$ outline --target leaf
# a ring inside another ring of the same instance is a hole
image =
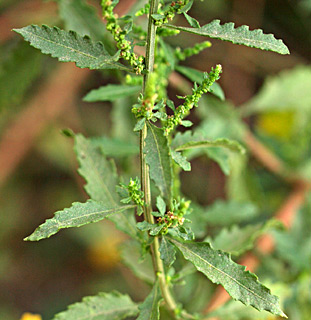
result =
[[[136,155],[139,153],[139,147],[134,143],[128,141],[124,141],[119,139],[102,136],[103,137],[94,137],[89,140],[92,142],[93,147],[98,147],[102,152],[105,156],[114,157],[118,158],[123,157],[129,156]]]
[[[66,30],[72,30],[82,35],[87,35],[93,39],[98,40],[102,40],[105,36],[105,27],[99,16],[96,11],[95,7],[89,5],[85,2],[80,0],[56,0],[59,10],[59,14],[65,24]]]
[[[221,138],[214,141],[205,140],[199,141],[191,141],[186,143],[179,146],[174,150],[179,151],[197,148],[216,147],[220,147],[228,149],[231,151],[236,152],[241,154],[245,154],[245,149],[241,144],[236,141],[223,138]]]
[[[132,301],[128,295],[124,295],[115,291],[111,293],[100,293],[95,296],[91,296],[83,298],[81,302],[70,305],[67,310],[58,314],[54,316],[53,320],[112,320],[112,319],[117,320],[132,316],[136,316],[138,313],[138,308],[136,304]]]
[[[171,46],[164,41],[160,38],[159,37],[159,42],[163,51],[164,55],[164,60],[165,58],[167,62],[173,70],[175,68],[175,64],[176,60],[174,52]]]
[[[162,130],[151,124],[147,122],[147,136],[145,140],[145,144],[146,162],[148,163],[150,172],[150,176],[154,181],[156,185],[159,189],[163,197],[169,201],[170,201],[171,197],[172,181],[172,167],[170,154],[167,139],[164,135]]]
[[[158,281],[156,281],[152,290],[145,300],[139,307],[140,312],[139,316],[136,320],[156,320],[160,319],[160,315],[159,306],[161,299],[162,299],[161,292]]]
[[[158,209],[162,216],[165,214],[166,210],[166,204],[162,197],[160,196],[158,196],[156,200],[156,205]]]
[[[176,71],[177,71],[186,77],[193,82],[195,82],[201,85],[204,79],[204,72],[199,71],[199,70],[188,67],[178,65],[178,66],[175,67]],[[214,82],[210,89],[210,93],[217,97],[221,100],[224,101],[225,99],[225,95],[221,87],[218,82]]]
[[[115,188],[118,183],[116,177],[113,173],[114,169],[111,163],[107,161],[103,154],[99,150],[91,141],[87,139],[81,134],[77,134],[75,137],[75,151],[77,155],[80,166],[78,170],[79,174],[84,177],[87,183],[85,187],[86,192],[90,195],[92,199],[116,206],[118,205],[119,201],[117,193],[115,192]]]
[[[122,260],[127,267],[130,268],[133,273],[140,279],[150,284],[153,284],[155,279],[153,270],[153,266],[150,254],[146,254],[143,260],[141,258],[141,244],[137,241],[127,241],[122,244],[121,249],[121,256]]]
[[[117,62],[119,56],[110,56],[101,42],[93,43],[89,37],[82,37],[73,31],[68,32],[55,27],[51,28],[45,25],[39,26],[32,25],[19,29],[12,29],[16,32],[22,35],[26,41],[30,42],[33,47],[40,49],[42,53],[49,54],[53,57],[58,58],[59,61],[66,62],[75,62],[77,67],[81,68],[98,69],[114,69],[129,70],[124,66]]]
[[[199,35],[231,42],[235,44],[238,44],[261,49],[262,50],[267,50],[276,52],[282,54],[289,54],[289,50],[282,40],[277,39],[271,34],[264,34],[262,30],[258,29],[254,30],[249,30],[249,27],[244,25],[236,28],[235,27],[234,23],[231,22],[220,25],[220,20],[215,20],[205,25],[200,28],[195,28],[176,26],[167,24],[163,25],[165,27],[178,30],[187,32]]]
[[[0,64],[0,86],[1,90],[0,99],[0,110],[8,108],[12,109],[13,105],[19,104],[23,98],[24,95],[30,87],[33,82],[40,73],[41,67],[42,55],[31,48],[23,42],[9,52],[9,56]]]
[[[200,28],[200,25],[198,21],[197,20],[186,13],[183,13],[190,26],[194,28]]]
[[[179,152],[172,150],[171,151],[171,155],[173,160],[185,171],[191,171],[191,166],[190,162],[187,161],[186,157],[185,157]]]
[[[31,235],[24,239],[26,241],[38,241],[42,239],[48,238],[64,228],[80,227],[87,224],[97,222],[105,218],[109,215],[120,212],[136,207],[132,205],[128,206],[122,206],[114,207],[110,205],[92,200],[89,200],[85,203],[80,203],[76,202],[69,208],[56,212],[54,217],[48,220],[37,228]]]
[[[303,111],[310,110],[311,102],[311,98],[310,94],[311,90],[311,66],[298,66],[290,70],[284,70],[277,75],[268,77],[257,95],[256,95],[241,107],[243,114],[249,115],[250,114],[271,111]]]
[[[265,310],[277,315],[284,317],[286,316],[280,308],[279,303],[279,299],[275,296],[271,295],[270,290],[258,282],[258,278],[253,274],[248,271],[245,271],[245,267],[235,263],[231,259],[230,254],[217,250],[212,249],[209,243],[184,242],[182,243],[173,239],[169,239],[181,252],[186,260],[188,260],[193,263],[197,270],[201,272],[209,278],[214,283],[221,284],[234,300],[238,300],[246,305],[250,305],[260,311]]]
[[[276,228],[280,228],[281,224],[279,221],[273,219],[265,223],[261,223],[253,225],[249,225],[245,227],[241,227],[234,225],[229,229],[224,228],[220,232],[214,239],[210,241],[211,244],[214,249],[219,249],[224,251],[229,252],[233,255],[238,256],[242,254],[246,251],[253,248],[254,244],[258,237],[270,230]]]
[[[165,236],[162,236],[161,241],[160,248],[159,246],[160,257],[163,261],[166,266],[169,267],[173,264],[176,258],[176,251],[174,246],[167,240]]]
[[[100,201],[106,204],[115,207],[119,207],[120,200],[118,195],[115,190],[118,183],[116,176],[114,167],[112,163],[108,161],[95,144],[80,134],[75,135],[75,149],[80,167],[78,171],[83,178],[87,181],[85,188],[86,191],[93,200]],[[132,237],[137,237],[136,222],[133,215],[121,212],[108,218],[112,220],[118,228]]]
[[[138,120],[134,128],[134,132],[136,132],[142,130],[146,122],[146,118],[140,118],[142,119]]]
[[[195,149],[205,148],[204,153],[210,158],[217,162],[222,170],[226,175],[230,175],[232,165],[231,164],[231,160],[234,156],[234,152],[240,155],[245,155],[245,150],[243,146],[236,141],[223,138],[221,139],[216,139],[215,141],[207,140],[199,140],[200,139],[199,135],[194,135],[194,138],[198,140],[190,141],[178,146],[175,150],[176,151]],[[200,155],[200,153],[191,153],[190,158],[194,156]],[[173,144],[176,145],[176,141],[174,141]]]
[[[133,95],[138,94],[141,89],[141,86],[118,85],[115,85],[109,84],[109,85],[101,87],[97,89],[90,91],[83,99],[83,100],[88,102],[107,101],[113,101],[126,97]]]
[[[257,207],[251,203],[245,203],[234,201],[229,201],[217,200],[205,209],[197,207],[193,210],[195,211],[199,210],[203,210],[202,217],[206,221],[211,225],[217,225],[222,226],[231,225],[235,223],[239,223],[251,220],[252,219],[257,216],[259,212]]]

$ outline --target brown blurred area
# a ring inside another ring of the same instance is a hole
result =
[[[139,281],[120,263],[119,245],[128,239],[107,222],[74,230],[63,231],[50,239],[35,243],[23,242],[23,238],[29,234],[54,212],[68,206],[75,201],[84,201],[87,197],[83,189],[83,179],[76,173],[77,165],[72,148],[72,141],[61,134],[61,129],[70,128],[75,132],[81,132],[88,136],[108,134],[111,127],[111,105],[102,103],[88,104],[81,99],[89,90],[111,81],[101,73],[77,68],[71,63],[59,63],[50,58],[45,58],[41,63],[41,70],[21,101],[12,107],[1,111],[0,130],[0,319],[11,320],[19,319],[25,311],[41,314],[46,320],[72,302],[80,301],[83,296],[116,289],[122,292],[129,292],[135,300],[142,300],[148,291],[147,287]],[[218,63],[222,64],[224,70],[220,83],[228,99],[238,107],[249,99],[257,92],[265,77],[300,64],[310,64],[311,33],[310,24],[299,8],[300,1],[280,0],[271,1],[213,0],[195,3],[191,13],[203,25],[216,18],[224,22],[235,21],[237,25],[249,25],[251,29],[260,28],[284,40],[292,54],[284,56],[213,40],[211,48],[189,59],[188,65],[203,71],[209,71],[211,67]],[[32,23],[63,26],[57,12],[57,3],[52,1],[29,0],[23,1],[5,0],[0,5],[0,49],[3,54],[22,40],[12,30]],[[224,198],[224,176],[218,166],[198,159],[193,164],[194,176],[200,179],[184,175],[184,194],[195,197],[201,204],[207,204],[218,198]],[[200,37],[181,35],[171,40],[172,44],[190,46]],[[118,11],[124,14],[135,1],[120,0]],[[99,9],[97,0],[89,2]],[[170,86],[171,94],[176,94],[176,89]]]

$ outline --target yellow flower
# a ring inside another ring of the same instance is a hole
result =
[[[20,320],[42,320],[41,316],[37,314],[25,313],[24,313],[21,318]]]

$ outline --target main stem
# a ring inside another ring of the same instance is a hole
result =
[[[146,123],[140,133],[140,155],[141,177],[142,190],[144,193],[144,217],[145,221],[154,224],[154,219],[152,213],[150,183],[149,172],[149,168],[146,162],[144,149],[145,145],[145,141],[147,134],[147,126]],[[159,241],[158,237],[154,237],[151,247],[151,252],[155,276],[159,283],[164,300],[169,311],[174,315],[177,306],[167,284],[165,274],[163,263],[160,257],[159,248]],[[148,30],[146,52],[146,72],[144,76],[143,90],[144,92],[150,73],[153,71],[156,35],[156,27],[153,19],[151,15],[157,12],[158,6],[158,0],[150,0],[150,5],[148,26]]]

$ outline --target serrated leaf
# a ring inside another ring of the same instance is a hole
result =
[[[107,205],[110,205],[118,208],[120,201],[119,197],[115,189],[118,182],[113,164],[107,160],[95,143],[94,145],[91,140],[86,139],[83,135],[77,134],[75,137],[75,149],[80,167],[78,171],[80,174],[87,182],[85,189],[92,199],[97,201],[101,201]],[[113,221],[119,229],[133,237],[137,237],[136,223],[133,215],[121,212],[108,218]]]
[[[228,41],[233,43],[261,49],[262,50],[267,50],[276,52],[282,54],[289,54],[289,50],[282,40],[276,38],[271,34],[264,34],[262,30],[258,29],[253,30],[249,30],[249,27],[244,25],[236,28],[232,22],[221,25],[219,20],[215,20],[205,25],[200,28],[193,28],[177,26],[166,24],[163,26],[170,28],[212,38],[219,39],[224,41]]]
[[[136,320],[159,320],[160,316],[159,305],[162,298],[161,293],[160,287],[158,283],[158,281],[156,281],[154,285],[152,290],[145,300],[139,307],[140,312],[139,316]]]
[[[115,291],[111,293],[100,293],[95,296],[91,296],[83,298],[82,302],[76,303],[69,306],[67,310],[60,313],[54,316],[53,320],[119,320],[128,317],[137,315],[139,311],[137,305],[132,301],[128,295],[124,295]]]
[[[220,147],[228,149],[231,151],[236,152],[241,154],[245,154],[245,149],[241,144],[236,141],[223,138],[222,138],[212,141],[207,140],[197,141],[191,141],[181,145],[176,148],[175,151],[179,151],[197,148],[216,147]]]
[[[141,86],[118,85],[117,85],[109,84],[109,85],[98,88],[91,91],[83,98],[83,100],[88,102],[107,101],[113,101],[126,97],[133,95],[138,94],[141,89]]]
[[[56,212],[54,217],[48,220],[37,228],[31,235],[24,239],[26,241],[38,241],[42,239],[48,238],[55,234],[62,229],[66,228],[79,227],[91,223],[97,222],[105,218],[109,215],[120,212],[136,207],[132,205],[130,206],[120,206],[114,207],[108,204],[91,200],[89,200],[85,203],[80,203],[76,202],[69,208]]]
[[[171,151],[171,155],[173,160],[185,171],[191,171],[191,165],[189,161],[187,161],[186,157],[185,157],[179,152],[172,150]]]
[[[104,202],[104,203],[117,206],[119,202],[118,196],[114,189],[118,183],[116,177],[113,173],[114,169],[112,165],[99,150],[96,145],[86,138],[81,134],[77,134],[75,137],[75,151],[77,155],[80,166],[78,170],[79,174],[84,177],[87,183],[85,187],[86,192],[95,200]]]
[[[159,189],[163,197],[169,201],[170,201],[171,197],[172,181],[172,167],[170,154],[168,144],[167,137],[165,137],[162,130],[151,124],[147,122],[147,136],[145,140],[145,144],[146,160],[149,166],[151,180],[152,178]]]
[[[266,223],[261,223],[253,225],[249,225],[245,227],[241,227],[234,225],[229,229],[225,228],[221,230],[219,234],[212,240],[210,242],[213,248],[222,250],[230,253],[233,255],[238,256],[242,254],[249,249],[253,248],[255,242],[258,237],[270,230],[281,226],[280,222],[276,220],[271,220]]]
[[[75,62],[76,66],[80,68],[99,69],[118,69],[127,70],[129,69],[117,62],[119,56],[110,56],[101,42],[93,43],[89,37],[82,37],[73,31],[68,32],[55,27],[51,28],[45,25],[39,26],[35,25],[31,25],[20,29],[14,29],[14,31],[22,35],[26,41],[30,42],[33,47],[40,49],[42,53],[49,54],[54,57],[63,62]]]
[[[173,264],[176,258],[176,251],[174,246],[167,240],[165,236],[162,236],[161,241],[160,248],[159,246],[160,257],[163,261],[166,266],[169,267]]]
[[[214,250],[209,243],[184,242],[180,242],[173,239],[169,239],[181,252],[186,260],[188,260],[195,266],[197,270],[201,272],[205,275],[214,283],[222,285],[232,298],[241,302],[246,305],[250,305],[260,311],[265,310],[277,315],[284,317],[286,317],[279,305],[279,299],[271,294],[269,289],[261,284],[256,276],[248,271],[245,271],[245,267],[235,263],[231,259],[230,254],[224,252],[220,250]]]
[[[38,52],[24,43],[22,42],[10,52],[9,56],[0,64],[0,86],[1,90],[0,99],[0,110],[7,108],[11,108],[16,104],[20,103],[25,93],[39,74],[41,67],[42,55]]]
[[[175,67],[176,71],[177,71],[186,77],[193,82],[200,84],[203,82],[204,78],[204,72],[188,67],[178,65],[178,66]],[[214,82],[210,89],[210,93],[214,95],[224,102],[225,99],[225,95],[221,87],[218,82]]]

